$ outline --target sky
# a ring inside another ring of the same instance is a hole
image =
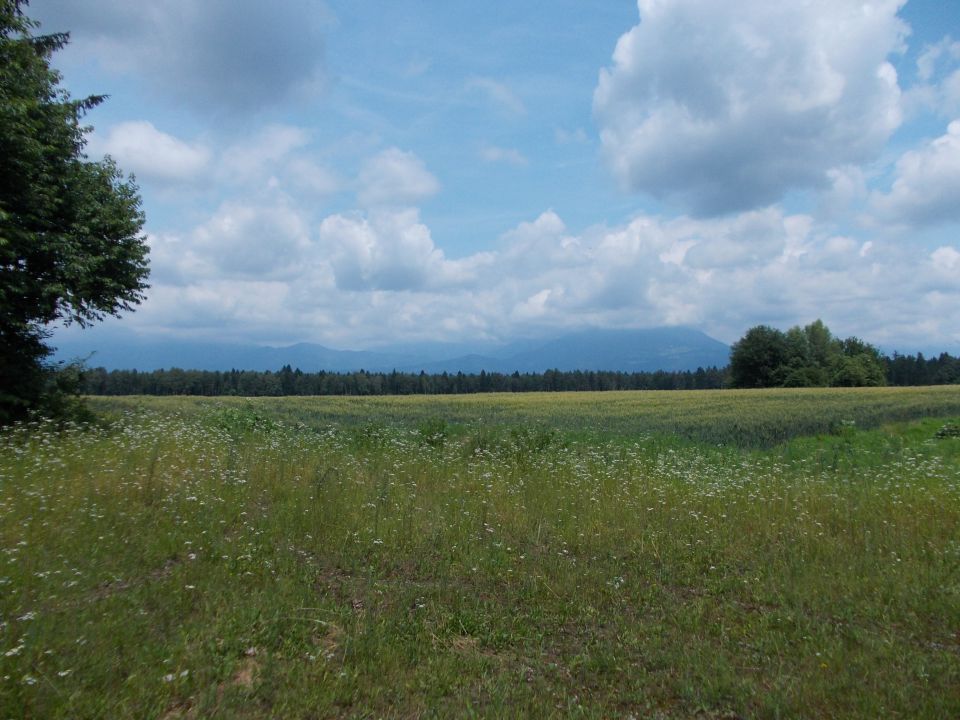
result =
[[[960,350],[960,3],[953,0],[603,0],[446,0],[287,0],[277,3],[248,0],[32,0],[26,11],[48,31],[70,31],[72,43],[54,59],[72,96],[108,93],[110,100],[89,114],[88,157],[112,156],[140,185],[151,257],[150,290],[137,310],[85,332],[104,339],[114,333],[276,345],[310,342],[350,350],[404,341],[501,342],[587,328],[694,327],[728,343],[759,323],[785,328],[821,318],[834,332],[905,352]]]

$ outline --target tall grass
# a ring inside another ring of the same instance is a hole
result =
[[[564,397],[550,404],[511,405],[512,400],[426,403],[340,404],[316,409],[300,399],[257,403],[142,401],[98,406],[110,422],[60,431],[44,425],[17,428],[0,438],[0,717],[399,717],[469,715],[507,717],[956,717],[960,703],[960,438],[935,438],[942,419],[865,431],[844,423],[819,438],[800,437],[765,451],[694,443],[656,434],[656,412],[631,420],[648,403],[606,394],[580,406]],[[754,422],[774,395],[743,394],[734,410],[690,406],[674,418],[725,417],[727,423]],[[876,398],[845,394],[841,419]],[[608,439],[584,420],[610,417]],[[908,402],[942,402],[932,395]]]

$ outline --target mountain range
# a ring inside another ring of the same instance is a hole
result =
[[[350,372],[360,370],[379,372],[478,373],[482,371],[505,373],[539,373],[547,370],[678,371],[728,365],[730,347],[697,330],[681,327],[660,327],[647,329],[615,330],[596,329],[579,331],[541,340],[525,340],[499,345],[479,343],[472,344],[408,343],[361,351],[332,349],[321,345],[304,343],[281,347],[203,342],[177,339],[145,340],[133,334],[112,336],[95,341],[81,333],[53,339],[55,360],[85,359],[87,366],[148,371],[174,367],[199,370],[277,370],[286,365],[308,372]]]

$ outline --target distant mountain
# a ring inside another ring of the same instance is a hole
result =
[[[209,343],[186,340],[145,341],[131,335],[120,340],[115,337],[91,343],[82,338],[54,339],[53,344],[57,349],[53,358],[57,360],[85,359],[89,366],[111,369],[133,369],[144,371],[171,368],[206,370],[277,370],[288,364],[307,372],[327,371],[348,372],[363,369],[374,371],[388,371],[416,360],[413,356],[363,351],[334,350],[320,345],[304,343],[285,347],[277,347],[219,343]]]
[[[286,364],[307,372],[327,371],[348,372],[362,369],[377,372],[393,371],[438,373],[521,372],[543,372],[547,370],[678,371],[727,365],[730,347],[698,331],[678,326],[638,330],[586,330],[540,341],[525,340],[499,346],[479,344],[449,345],[438,343],[394,345],[367,351],[337,350],[314,344],[300,344],[284,347],[272,347],[177,340],[145,341],[132,335],[113,336],[96,340],[79,334],[54,340],[56,360],[88,357],[89,366],[147,371],[174,367],[203,370],[277,370]]]
[[[698,331],[686,328],[669,327],[639,330],[589,330],[565,335],[543,343],[537,347],[502,357],[491,357],[473,354],[438,362],[428,363],[421,368],[429,373],[454,372],[476,373],[481,371],[511,373],[542,372],[550,369],[565,370],[609,370],[631,372],[664,370],[671,371],[694,370],[698,367],[723,366],[728,364],[730,350],[728,346]]]

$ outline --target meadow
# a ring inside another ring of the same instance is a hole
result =
[[[40,421],[0,433],[0,717],[59,718],[585,717],[590,718],[946,718],[960,715],[960,386],[917,389],[598,393],[385,398],[92,398],[96,422],[62,427]]]

